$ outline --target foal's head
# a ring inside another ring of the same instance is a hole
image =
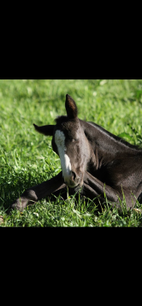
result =
[[[59,155],[61,163],[63,177],[66,184],[71,188],[78,186],[76,185],[82,186],[83,182],[84,174],[90,160],[91,155],[92,151],[91,152],[91,147],[87,138],[86,137],[80,121],[77,116],[77,107],[73,99],[67,94],[65,104],[67,116],[61,116],[56,119],[56,125],[48,125],[40,127],[34,124],[35,128],[38,132],[45,134],[43,135],[48,135],[53,136],[52,141],[52,146],[54,151]]]

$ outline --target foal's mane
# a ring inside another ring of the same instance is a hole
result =
[[[113,134],[106,130],[102,127],[97,124],[92,122],[87,122],[90,124],[96,127],[100,130],[101,130],[106,134],[108,135],[115,140],[120,143],[122,143],[126,145],[127,147],[138,150],[139,151],[141,150],[142,152],[142,149],[137,145],[133,145],[128,142],[122,138]]]

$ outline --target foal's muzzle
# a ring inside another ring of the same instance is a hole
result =
[[[73,188],[79,185],[81,186],[82,185],[81,181],[82,179],[73,171],[71,171],[69,175],[64,177],[64,181],[68,187]]]

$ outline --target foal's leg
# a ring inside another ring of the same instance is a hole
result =
[[[111,203],[112,206],[116,206],[119,210],[123,210],[122,209],[121,205],[118,199],[123,200],[123,195],[124,197],[126,202],[126,206],[127,210],[134,207],[136,203],[136,201],[135,197],[132,192],[132,191],[125,188],[126,189],[123,188],[119,190],[113,188],[108,185],[106,185],[95,177],[90,174],[91,173],[85,172],[83,189],[83,193],[87,196],[91,198],[96,198],[94,197],[101,196],[99,197],[101,201],[105,199],[104,194],[105,194],[107,198]]]
[[[65,188],[66,184],[65,186],[64,181],[62,177],[62,172],[59,173],[59,174],[49,180],[46,181],[38,185],[32,187],[26,190],[21,196],[21,197],[16,200],[15,203],[12,204],[12,208],[15,208],[21,211],[27,206],[28,202],[32,203],[36,202],[41,199],[61,189]]]
[[[90,198],[94,198],[98,196],[100,196],[100,200],[104,200],[105,199],[104,194],[105,194],[108,200],[112,202],[118,203],[118,197],[120,198],[123,196],[116,190],[115,190],[111,187],[107,185],[106,185],[95,177],[90,174],[91,173],[85,172],[83,188],[83,192],[86,196]]]

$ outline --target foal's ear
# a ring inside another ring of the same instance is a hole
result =
[[[67,94],[66,97],[65,105],[68,117],[71,119],[75,119],[76,118],[78,113],[77,108],[75,101],[71,98],[71,96]]]
[[[35,124],[33,124],[37,132],[38,131],[40,133],[41,133],[48,136],[53,136],[53,132],[55,127],[55,125],[48,125],[42,126],[38,126]]]

